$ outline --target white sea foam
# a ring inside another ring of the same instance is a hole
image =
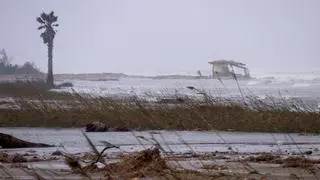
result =
[[[242,93],[247,93],[262,97],[266,95],[286,97],[296,97],[311,98],[315,99],[320,97],[320,73],[271,73],[267,74],[253,74],[254,79],[239,81],[231,80],[233,79],[220,81],[216,79],[160,79],[136,78],[122,78],[118,81],[85,81],[75,80],[71,81],[74,85],[73,89],[78,92],[90,93],[96,95],[119,96],[130,96],[135,95],[139,97],[146,97],[151,99],[152,96],[157,97],[166,95],[171,96],[181,96],[185,95],[190,96],[199,96],[198,92],[185,88],[188,86],[192,86],[213,96],[223,96],[227,97],[240,96],[241,94],[239,90],[238,83],[242,91]],[[70,87],[62,90],[65,91],[71,91]]]

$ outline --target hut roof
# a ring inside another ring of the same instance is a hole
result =
[[[245,64],[243,63],[232,60],[226,60],[223,59],[219,60],[211,61],[208,63],[213,65],[224,64],[228,64],[236,66],[245,66]]]

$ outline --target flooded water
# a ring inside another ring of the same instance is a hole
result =
[[[180,154],[192,152],[201,153],[215,152],[226,153],[237,153],[244,154],[262,152],[275,152],[283,154],[296,154],[303,153],[307,151],[312,151],[312,155],[319,156],[320,142],[320,135],[316,135],[308,134],[304,135],[300,134],[262,133],[223,132],[213,131],[207,131],[203,132],[195,131],[145,131],[139,132],[134,131],[130,132],[108,132],[86,133],[98,150],[102,150],[105,146],[105,141],[120,147],[119,149],[114,148],[107,151],[109,156],[116,156],[120,154],[141,150],[152,146],[155,142],[152,138],[156,140],[167,153]],[[17,152],[41,155],[48,155],[57,150],[73,153],[81,153],[90,152],[91,150],[85,138],[82,134],[80,129],[59,129],[37,128],[0,128],[0,132],[10,134],[21,139],[34,142],[51,144],[58,146],[53,148],[29,148],[5,150],[6,152],[13,153]]]

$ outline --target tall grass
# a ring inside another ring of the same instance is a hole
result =
[[[0,85],[0,94],[7,94],[11,89],[21,93],[14,96],[14,108],[7,107],[0,109],[0,126],[55,127],[81,127],[93,121],[99,121],[106,122],[111,129],[124,128],[140,130],[155,129],[182,130],[214,130],[260,132],[306,132],[319,133],[320,121],[320,113],[309,110],[307,106],[300,101],[289,102],[284,100],[279,102],[272,97],[269,97],[268,101],[262,101],[253,95],[243,96],[246,100],[238,99],[231,99],[220,97],[215,97],[208,94],[195,88],[189,87],[189,89],[196,91],[203,95],[203,99],[182,98],[172,97],[173,101],[166,101],[152,102],[141,99],[135,96],[121,99],[115,99],[76,93],[65,93],[49,92],[45,89],[37,88],[33,83],[25,84],[22,90],[20,83],[12,85]],[[16,86],[20,87],[19,91]]]

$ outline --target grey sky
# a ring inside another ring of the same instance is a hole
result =
[[[40,38],[35,18],[43,11],[47,12],[54,10],[59,17],[60,26],[55,40],[54,57],[54,72],[59,73],[102,72],[122,72],[130,74],[143,74],[150,75],[187,72],[194,73],[199,69],[209,71],[210,67],[207,61],[215,59],[232,59],[244,62],[254,72],[270,72],[281,71],[281,67],[286,71],[307,71],[320,70],[320,0],[314,0],[111,0],[70,0],[66,1],[28,0],[0,0],[0,47],[8,50],[9,55],[14,56],[14,62],[20,64],[28,60],[35,62],[43,71],[47,71],[47,64],[46,47]]]

